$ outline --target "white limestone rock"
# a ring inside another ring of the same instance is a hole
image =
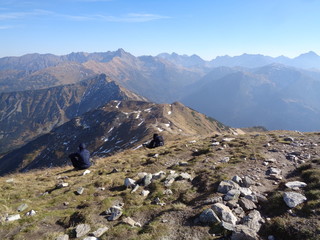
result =
[[[288,207],[293,208],[302,203],[308,200],[307,199],[304,195],[303,195],[299,193],[293,192],[286,192],[283,194],[283,198],[285,202]]]

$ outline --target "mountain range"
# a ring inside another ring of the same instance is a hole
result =
[[[144,56],[136,57],[122,49],[113,52],[95,53],[73,53],[61,56],[50,54],[29,54],[24,56],[0,58],[0,154],[9,156],[11,150],[27,146],[31,152],[29,142],[50,133],[60,126],[97,109],[113,100],[151,101],[157,103],[168,103],[178,101],[206,115],[234,128],[261,126],[270,129],[281,129],[305,131],[316,131],[320,129],[320,72],[316,69],[320,61],[317,54],[310,52],[293,59],[282,57],[274,58],[266,56],[246,54],[234,57],[224,56],[207,62],[196,55],[191,56],[165,53],[155,56]],[[39,150],[33,150],[33,155]],[[188,120],[182,121],[187,125]]]

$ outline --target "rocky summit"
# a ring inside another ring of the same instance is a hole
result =
[[[0,178],[0,224],[0,239],[162,239],[219,239],[229,240],[246,239],[260,240],[273,239],[284,240],[319,239],[320,219],[320,197],[319,193],[320,175],[320,134],[283,131],[250,132],[239,134],[231,130],[212,133],[186,134],[187,128],[181,129],[185,133],[177,136],[174,131],[180,132],[180,126],[173,126],[173,116],[181,104],[156,106],[149,103],[140,103],[141,112],[127,112],[131,103],[113,102],[104,108],[119,109],[125,117],[137,118],[137,123],[143,124],[140,116],[147,120],[144,112],[156,107],[167,114],[171,111],[171,139],[167,131],[165,145],[154,149],[130,146],[125,150],[111,156],[97,155],[94,165],[88,170],[75,171],[69,166],[56,167],[48,169],[36,169],[23,173],[10,174]],[[164,129],[166,123],[160,121],[161,117],[157,115],[158,121],[153,121],[154,126]],[[83,126],[94,127],[80,118],[78,127],[85,131]],[[190,123],[193,128],[199,127]],[[106,149],[101,147],[100,153]]]

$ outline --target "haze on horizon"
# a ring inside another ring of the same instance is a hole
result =
[[[145,55],[156,55],[163,52],[192,55],[196,54],[206,60],[211,60],[217,56],[228,55],[233,56],[245,53],[252,54],[262,54],[274,57],[282,55],[292,58],[309,51],[320,53],[320,31],[320,5],[318,1],[312,0],[270,0],[266,1],[258,0],[229,0],[221,1],[213,0],[189,1],[177,0],[173,1],[167,0],[62,0],[45,1],[39,0],[3,0],[0,4],[0,57],[9,56],[19,56],[29,53],[50,53],[62,55],[72,52],[102,52],[122,48],[136,56]]]

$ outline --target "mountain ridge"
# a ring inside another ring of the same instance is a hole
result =
[[[1,153],[22,145],[26,143],[35,137],[50,131],[55,127],[60,125],[73,118],[81,115],[88,111],[95,109],[112,100],[134,99],[139,100],[146,100],[146,99],[120,87],[116,83],[111,81],[103,74],[74,84],[58,86],[46,89],[6,93],[0,93],[0,99],[2,103],[0,109],[0,136],[0,151]]]
[[[83,140],[95,156],[102,156],[115,153],[115,152],[136,146],[149,139],[155,131],[165,135],[165,137],[170,139],[179,136],[191,136],[199,134],[204,135],[209,134],[213,132],[236,133],[237,131],[222,124],[215,120],[186,107],[180,103],[166,104],[157,104],[148,102],[134,101],[121,101],[113,100],[105,106],[85,113],[78,117],[74,118],[49,132],[31,141],[25,145],[3,156],[0,160],[0,175],[17,170],[23,170],[44,167],[59,166],[67,164],[67,153],[76,148]]]

